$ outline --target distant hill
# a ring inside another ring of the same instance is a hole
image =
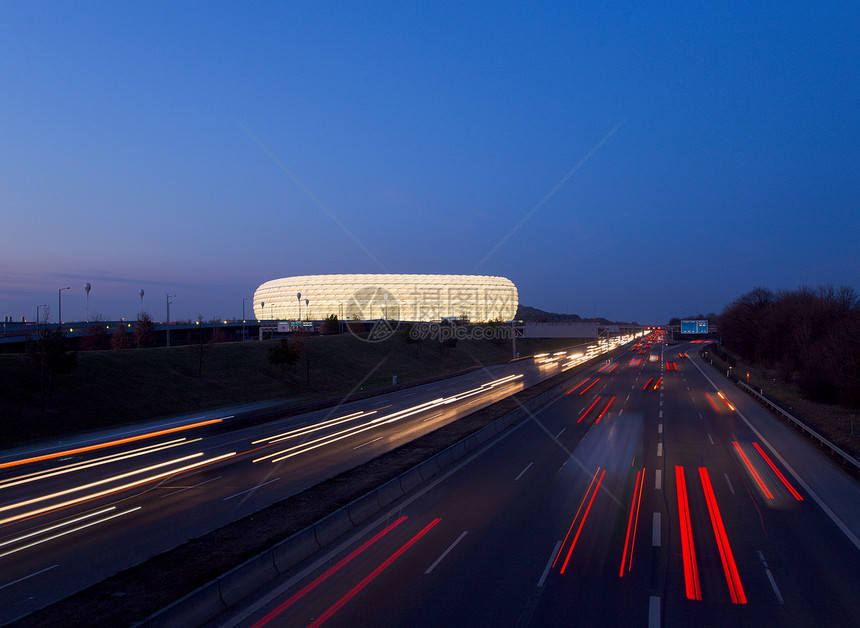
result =
[[[547,312],[539,309],[520,304],[515,315],[516,320],[535,322],[596,322],[603,325],[614,324],[628,324],[627,322],[611,321],[601,317],[596,318],[584,318],[576,314],[563,314]]]

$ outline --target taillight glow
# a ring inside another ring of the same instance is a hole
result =
[[[568,394],[572,393],[573,392],[579,388],[581,386],[587,382],[590,381],[590,378],[586,378],[585,380],[581,382],[567,393]]]
[[[733,442],[733,444],[750,473],[766,497],[773,500],[773,495],[769,490],[753,466],[738,442]]]
[[[757,443],[753,442],[754,447],[758,450],[761,455],[783,483],[798,501],[803,501],[802,497],[786,479],[767,455]]]
[[[701,592],[694,545],[691,527],[685,479],[683,467],[675,466],[676,477],[682,550],[682,554],[685,577],[685,586],[687,599],[701,600]]]
[[[588,413],[598,402],[601,398],[602,397],[598,396],[588,409],[585,410],[577,421],[577,423],[581,422]]]
[[[259,628],[267,624],[273,619],[279,615],[302,597],[312,590],[366,549],[372,545],[405,520],[407,516],[401,516],[348,555],[289,598],[254,624],[251,628]]]
[[[560,574],[564,574],[565,571],[584,524],[594,500],[596,496],[603,478],[607,470],[603,470],[591,497],[588,505],[584,513],[579,526],[572,542],[560,571]]]
[[[638,514],[641,501],[642,487],[644,480],[644,468],[637,472],[630,512],[620,570],[619,577],[623,577],[627,561],[628,547],[630,551],[630,556],[627,571],[632,568],[633,548],[635,544],[636,528],[638,525]],[[631,538],[631,529],[634,531]]]
[[[599,423],[602,418],[608,410],[615,398],[614,395],[609,401],[606,406],[600,414],[595,422],[595,423]]]
[[[583,394],[598,382],[600,378],[597,378],[597,379],[579,393],[580,397]]]
[[[715,411],[719,412],[719,410],[714,401],[710,396],[708,393],[705,393],[708,399],[713,407]]]
[[[309,625],[313,628],[319,626],[326,621],[345,604],[368,584],[401,555],[436,525],[441,520],[437,518],[431,522],[423,529],[363,579],[345,595],[318,618]]]
[[[706,468],[699,466],[699,472],[703,487],[710,516],[721,558],[732,602],[736,604],[745,604],[747,600],[743,589],[730,545],[725,530],[721,516]]]

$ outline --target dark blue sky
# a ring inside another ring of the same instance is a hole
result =
[[[521,303],[544,309],[656,324],[699,311],[715,311],[759,284],[775,290],[834,283],[860,287],[860,53],[860,5],[856,2],[725,3],[690,6],[678,3],[493,3],[481,3],[186,3],[1,3],[0,8],[0,314],[33,319],[37,304],[50,304],[54,320],[58,287],[73,286],[63,297],[64,319],[85,318],[84,282],[91,281],[90,310],[111,318],[136,316],[142,287],[145,309],[163,319],[166,293],[175,294],[172,318],[239,317],[244,298],[266,280],[291,275],[346,272],[477,273],[507,276],[518,286]],[[562,184],[487,260],[481,262],[562,180]],[[563,180],[616,126],[617,130],[573,173]]]

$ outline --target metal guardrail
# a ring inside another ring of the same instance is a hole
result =
[[[847,463],[852,465],[860,470],[860,462],[855,458],[824,437],[815,430],[789,413],[757,391],[740,380],[735,380],[736,384],[750,394],[767,406],[793,423],[804,432],[809,434],[813,438],[819,441],[821,445],[831,450],[832,453],[840,457]]]

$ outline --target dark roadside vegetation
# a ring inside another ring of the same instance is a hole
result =
[[[38,339],[34,339],[25,354],[0,355],[0,450],[34,440],[47,439],[156,418],[267,400],[284,400],[284,408],[391,387],[395,374],[399,385],[454,373],[471,368],[506,362],[512,358],[511,341],[471,340],[443,343],[429,339],[414,343],[401,332],[382,342],[365,342],[350,334],[290,338],[285,352],[280,340],[252,341],[241,343],[216,342],[167,348],[138,348],[72,352],[63,336],[48,328]],[[571,345],[576,341],[519,339],[518,352],[525,355]]]
[[[123,626],[140,621],[188,593],[327,515],[466,437],[589,366],[583,365],[496,403],[377,458],[242,519],[155,557],[16,622],[15,626]],[[408,355],[427,369],[433,355],[425,348],[419,359],[414,347],[410,347]],[[537,351],[558,348],[559,341],[532,346]],[[458,344],[451,352],[466,351],[469,343]],[[361,342],[354,350],[369,350],[367,343]],[[457,365],[474,365],[475,356],[473,351],[470,360]],[[510,357],[509,347],[504,355]]]
[[[860,394],[860,298],[852,287],[823,287],[816,290],[805,288],[775,293],[763,288],[757,288],[735,300],[724,309],[719,318],[719,333],[723,346],[712,351],[715,362],[725,373],[731,367],[731,377],[747,382],[754,388],[763,390],[765,395],[853,456],[860,457]]]

